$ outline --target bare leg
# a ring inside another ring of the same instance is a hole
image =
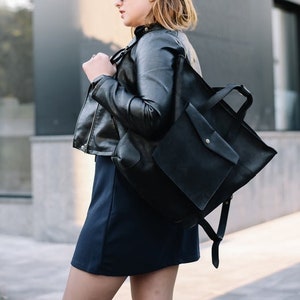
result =
[[[114,296],[117,292],[127,277],[114,277],[90,274],[86,272],[77,269],[72,266],[70,272],[64,295],[63,300],[112,300]]]
[[[176,278],[178,270],[178,266],[172,266],[157,271],[145,274],[133,276],[131,278],[131,291],[133,300],[173,300],[173,292]]]

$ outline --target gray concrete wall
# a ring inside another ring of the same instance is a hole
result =
[[[72,148],[72,136],[48,136],[46,137],[34,137],[32,140],[32,163],[33,185],[33,236],[38,240],[58,242],[73,242],[77,237],[78,233],[85,218],[87,208],[90,198],[93,176],[94,160],[93,156],[85,155],[79,151]]]
[[[246,0],[242,1],[236,0],[228,0],[224,1],[216,0],[208,1],[194,1],[198,13],[199,21],[197,29],[188,33],[189,37],[197,52],[202,68],[204,79],[212,86],[223,86],[228,83],[237,83],[244,84],[251,92],[255,100],[245,119],[255,130],[266,131],[274,130],[274,94],[273,71],[272,28],[271,11],[272,13],[273,0]]]
[[[0,198],[0,233],[3,234],[13,235],[32,236],[33,230],[33,205],[31,199],[24,199]]]

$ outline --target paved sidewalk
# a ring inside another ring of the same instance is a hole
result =
[[[181,266],[175,290],[174,300],[207,300],[211,299],[218,300],[300,300],[300,213],[300,212],[241,231],[226,236],[220,248],[220,268],[215,270],[210,261],[211,242],[204,243],[201,247],[202,258],[198,262]],[[0,235],[0,300],[60,300],[63,292],[69,268],[69,263],[75,245],[61,244],[40,243],[27,238]],[[118,293],[114,300],[131,300],[129,283],[127,280]]]

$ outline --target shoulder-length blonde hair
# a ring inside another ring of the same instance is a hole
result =
[[[197,21],[197,14],[194,6],[192,0],[148,0],[153,3],[153,5],[147,19],[148,19],[149,23],[158,23],[167,29],[174,30],[183,30],[196,27]]]

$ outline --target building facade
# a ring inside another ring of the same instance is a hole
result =
[[[23,118],[9,118],[7,113],[14,105],[5,97],[0,98],[0,140],[5,141],[0,144],[0,177],[6,185],[0,183],[0,233],[28,235],[37,239],[58,242],[74,242],[82,225],[90,198],[93,175],[94,158],[72,149],[72,135],[88,84],[81,70],[81,64],[94,53],[103,52],[111,54],[127,44],[131,38],[131,31],[123,26],[116,11],[111,2],[92,0],[35,0],[32,11],[33,45],[33,102],[24,103],[22,108],[15,109]],[[300,1],[244,0],[214,0],[206,1],[194,0],[199,17],[199,23],[196,29],[187,33],[199,57],[204,77],[211,86],[222,86],[228,83],[242,83],[253,93],[254,102],[246,118],[247,123],[254,128],[265,141],[277,150],[278,154],[271,163],[246,186],[235,194],[229,218],[228,231],[234,231],[300,210],[298,180],[300,173],[300,57]],[[237,95],[230,99],[237,108],[242,98]],[[208,217],[214,222],[218,217],[217,212]],[[14,180],[22,173],[27,180]],[[20,133],[12,143],[9,139],[16,135],[16,130]],[[26,182],[22,190],[20,182]],[[14,127],[7,126],[9,121]],[[12,172],[15,163],[16,171]]]

